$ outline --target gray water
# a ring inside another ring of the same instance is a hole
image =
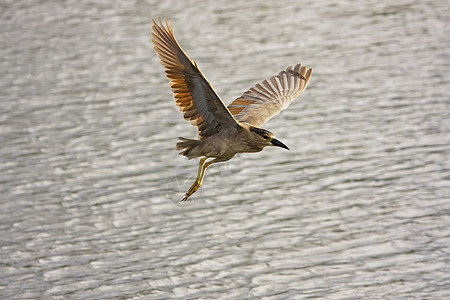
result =
[[[0,6],[0,62],[2,73],[0,81],[0,299],[441,299],[450,298],[450,109],[449,94],[450,42],[447,1],[191,1],[25,1],[3,0]],[[174,148],[178,136],[196,138],[196,129],[183,120],[173,101],[169,86],[150,42],[151,19],[159,15],[171,18],[179,42],[201,69],[227,104],[254,84],[299,61],[314,69],[311,82],[298,101],[264,126],[290,147],[291,151],[273,147],[256,154],[244,154],[209,169],[204,184],[188,203],[179,202],[196,175],[197,161],[179,156]]]

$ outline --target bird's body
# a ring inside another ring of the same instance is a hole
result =
[[[188,58],[174,37],[171,25],[166,20],[164,25],[160,19],[158,24],[153,20],[153,44],[164,68],[177,104],[185,119],[190,121],[192,125],[197,126],[199,135],[197,140],[179,137],[181,141],[177,143],[177,150],[183,150],[179,153],[189,159],[201,157],[196,180],[182,200],[187,200],[201,186],[207,167],[213,163],[226,161],[232,158],[238,153],[260,152],[267,146],[276,146],[288,149],[288,147],[274,137],[273,133],[259,127],[273,116],[289,106],[293,100],[299,96],[306,87],[311,77],[312,70],[298,64],[294,67],[290,67],[274,76],[257,84],[235,100],[227,108],[198,68],[196,63]],[[213,158],[207,162],[207,158]]]
[[[267,145],[266,141],[259,138],[259,135],[250,130],[249,125],[245,124],[241,124],[241,126],[233,127],[219,132],[203,140],[193,140],[182,138],[181,142],[177,143],[177,150],[187,149],[180,153],[190,159],[192,158],[204,156],[220,159],[221,161],[225,161],[231,159],[238,153],[260,152]]]

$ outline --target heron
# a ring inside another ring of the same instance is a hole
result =
[[[176,145],[176,149],[182,152],[178,153],[190,159],[200,157],[196,179],[182,199],[184,201],[194,194],[201,186],[207,169],[212,164],[230,160],[238,153],[260,152],[267,146],[276,146],[289,150],[287,146],[275,137],[273,133],[260,127],[275,115],[289,106],[304,90],[310,81],[312,70],[298,63],[294,67],[290,66],[276,75],[256,84],[233,101],[227,107],[200,70],[196,62],[188,57],[175,38],[171,22],[166,19],[162,20],[158,16],[158,22],[153,18],[152,35],[153,47],[159,58],[169,82],[176,104],[186,120],[198,129],[198,139],[179,137],[180,141]]]

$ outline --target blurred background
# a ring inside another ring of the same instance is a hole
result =
[[[450,133],[450,111],[449,92],[450,42],[448,1],[193,1],[23,1],[3,0],[0,5],[0,63],[2,72],[0,88],[0,298],[5,299],[442,299],[450,297]],[[300,62],[314,70],[309,87],[293,105],[264,126],[290,147],[291,152],[273,147],[256,154],[243,154],[209,169],[204,184],[188,203],[178,202],[196,177],[197,161],[180,157],[174,147],[178,136],[196,138],[196,131],[179,113],[150,40],[152,17],[169,17],[180,45],[199,66],[226,104],[258,82]]]

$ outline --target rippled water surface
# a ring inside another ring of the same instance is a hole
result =
[[[2,73],[0,81],[0,299],[129,299],[450,299],[450,105],[449,98],[450,38],[447,1],[118,1],[3,1],[0,5],[0,62]],[[171,18],[179,43],[198,64],[227,104],[255,83],[299,62],[314,69],[312,80],[303,95],[291,107],[265,125],[292,149],[269,148],[258,154],[240,155],[228,162],[210,167],[203,186],[190,202],[178,203],[195,176],[198,161],[179,156],[174,148],[178,136],[196,137],[196,130],[181,118],[150,42],[151,19],[159,15]]]

